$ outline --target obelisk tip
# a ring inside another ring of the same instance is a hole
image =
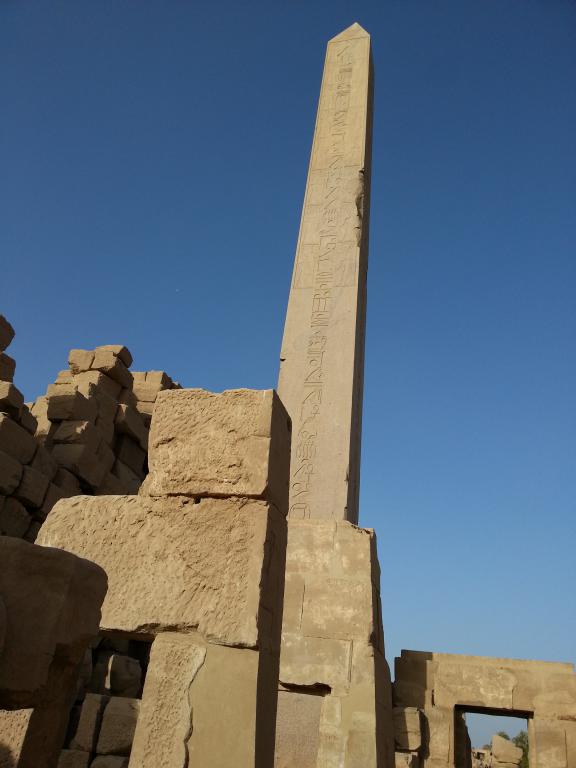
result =
[[[331,39],[329,42],[337,42],[357,38],[370,38],[369,34],[361,25],[355,22],[353,24]]]

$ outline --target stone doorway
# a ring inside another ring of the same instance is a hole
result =
[[[529,740],[529,724],[531,717],[526,713],[512,713],[508,710],[495,710],[478,707],[462,707],[456,706],[454,710],[453,743],[454,762],[455,768],[528,768]]]

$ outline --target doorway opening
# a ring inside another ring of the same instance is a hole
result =
[[[457,707],[455,711],[454,736],[454,768],[529,768],[528,725],[529,713],[514,713],[485,710],[473,710]]]

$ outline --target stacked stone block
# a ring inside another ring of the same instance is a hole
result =
[[[53,483],[57,468],[56,463],[49,453],[40,445],[34,436],[37,428],[37,421],[24,401],[23,395],[13,383],[15,362],[5,351],[14,337],[14,330],[6,318],[0,315],[0,534],[21,538],[34,538],[40,524],[56,501],[65,494]]]

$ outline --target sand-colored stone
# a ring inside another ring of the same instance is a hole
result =
[[[417,751],[421,745],[421,720],[420,709],[413,707],[395,707],[393,710],[393,715],[395,746],[397,750],[412,751]]]
[[[0,351],[4,351],[10,344],[14,337],[15,333],[14,329],[5,316],[0,314]]]
[[[275,763],[276,768],[316,768],[318,753],[320,725],[323,699],[323,695],[309,695],[295,691],[280,690],[278,696],[278,707],[276,743],[276,749],[278,757]]]
[[[125,756],[130,754],[140,707],[140,699],[121,697],[111,697],[105,707],[97,745],[98,754],[106,755],[110,754],[115,755]]]
[[[285,522],[276,510],[264,502],[241,499],[204,499],[197,503],[188,498],[150,499],[142,496],[92,497],[83,496],[58,501],[41,531],[37,543],[66,549],[100,565],[109,575],[109,591],[102,610],[102,629],[153,634],[174,629],[184,632],[196,630],[214,641],[249,647],[268,642],[268,631],[259,618],[261,604],[274,606],[274,600],[266,595],[266,591],[274,588],[263,575],[264,559],[277,556],[285,536]]]
[[[38,445],[37,441],[23,428],[6,414],[0,412],[0,450],[11,456],[22,464],[28,464],[32,459],[37,449]]]
[[[492,738],[492,755],[494,760],[498,763],[503,763],[518,764],[522,757],[522,749],[518,748],[509,740],[495,734]]]
[[[358,521],[359,474],[368,244],[372,100],[370,37],[358,24],[354,24],[329,42],[327,52],[282,346],[278,391],[293,421],[293,455],[290,492],[290,515],[299,518],[331,518]]]
[[[95,751],[98,736],[102,720],[102,715],[110,697],[94,693],[87,693],[83,702],[79,721],[75,734],[70,743],[70,749],[79,750],[91,753]]]
[[[61,751],[57,766],[57,768],[89,768],[90,764],[90,755],[85,752],[67,749]]]
[[[232,390],[217,394],[198,389],[160,391],[157,399],[150,434],[149,474],[141,492],[155,496],[182,494],[193,496],[235,496],[252,497],[271,501],[283,513],[287,507],[287,476],[290,459],[289,445],[290,431],[289,421],[282,404],[274,391]]]

